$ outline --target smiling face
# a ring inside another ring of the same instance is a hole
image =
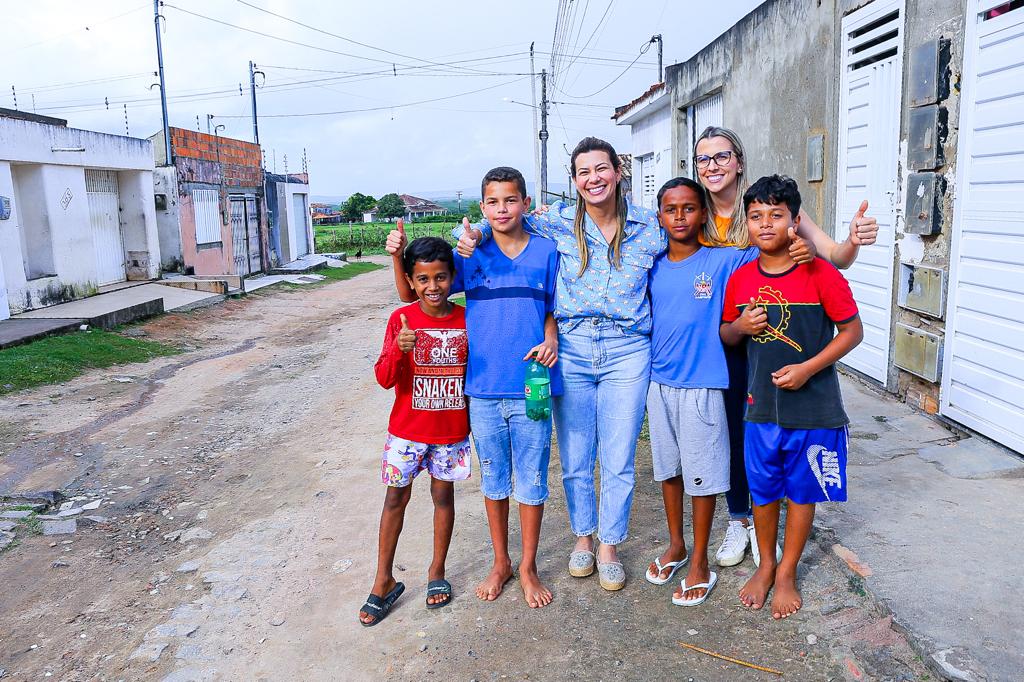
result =
[[[777,204],[770,204],[753,201],[748,207],[746,213],[747,225],[751,244],[759,248],[761,252],[770,255],[776,255],[788,250],[791,241],[788,231],[790,227],[796,228],[799,223],[799,217],[794,218],[789,208],[785,203]]]
[[[711,193],[715,194],[727,188],[737,186],[738,178],[743,171],[742,163],[729,139],[721,136],[714,136],[699,141],[696,146],[695,161],[700,181]],[[707,166],[701,167],[696,159],[703,156],[711,157]],[[723,152],[730,152],[728,160],[721,159]]]
[[[522,196],[516,183],[511,181],[495,181],[486,183],[483,199],[480,203],[481,210],[495,232],[506,234],[514,233],[522,229],[522,216],[530,208],[530,198]]]
[[[617,186],[621,178],[621,172],[615,168],[608,153],[602,150],[579,153],[574,160],[574,182],[579,192],[588,206],[602,206],[615,200]]]
[[[420,301],[421,310],[426,314],[433,317],[443,317],[448,314],[450,307],[448,300],[452,282],[452,274],[447,263],[439,260],[428,262],[418,261],[414,265],[412,275],[407,277],[408,282],[415,292]]]
[[[702,204],[701,199],[693,188],[686,186],[678,186],[664,191],[659,205],[658,218],[669,240],[683,244],[692,245],[697,242],[700,231],[706,220],[706,214]]]

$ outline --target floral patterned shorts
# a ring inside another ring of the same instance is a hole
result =
[[[470,442],[468,438],[453,444],[427,444],[400,438],[387,433],[382,460],[382,482],[390,487],[404,487],[410,485],[414,478],[425,468],[433,478],[446,481],[466,480],[471,476]]]

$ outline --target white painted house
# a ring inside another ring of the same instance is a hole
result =
[[[94,294],[103,286],[129,280],[146,280],[158,277],[160,260],[153,191],[153,151],[148,140],[68,128],[65,121],[0,108],[0,312],[0,319],[27,310]]]
[[[664,83],[657,83],[649,88],[644,94],[625,105],[617,108],[612,118],[617,124],[630,126],[632,139],[632,186],[634,203],[656,210],[656,195],[661,186],[673,177],[672,152],[672,124],[670,104],[671,97]]]

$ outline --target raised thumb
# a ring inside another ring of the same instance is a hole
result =
[[[403,234],[405,233],[404,230],[404,220],[400,218],[397,220],[396,227],[397,231]]]
[[[797,233],[794,227],[789,227],[788,230],[788,235],[791,240],[796,240],[798,237]]]
[[[862,217],[866,214],[869,204],[868,200],[864,199],[861,203],[859,208],[854,217]]]
[[[464,231],[467,235],[471,233],[471,229],[470,224],[468,217],[464,217],[463,220],[463,225]]]
[[[407,319],[404,314],[400,314],[400,318],[401,326],[402,331],[408,331],[409,327]]]

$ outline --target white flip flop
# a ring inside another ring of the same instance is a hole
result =
[[[680,606],[697,606],[701,604],[708,598],[717,582],[717,575],[714,571],[710,571],[708,582],[691,586],[687,586],[684,577],[680,583],[681,595],[685,595],[686,590],[703,588],[707,590],[701,597],[694,599],[689,599],[672,597],[672,604]]]
[[[687,564],[689,559],[689,554],[684,559],[674,562],[669,562],[664,565],[661,564],[660,557],[656,557],[653,562],[657,568],[656,577],[652,579],[649,569],[645,572],[645,577],[648,582],[655,585],[663,585],[671,581],[676,572]],[[660,576],[665,569],[671,569],[670,573],[663,580]]]

